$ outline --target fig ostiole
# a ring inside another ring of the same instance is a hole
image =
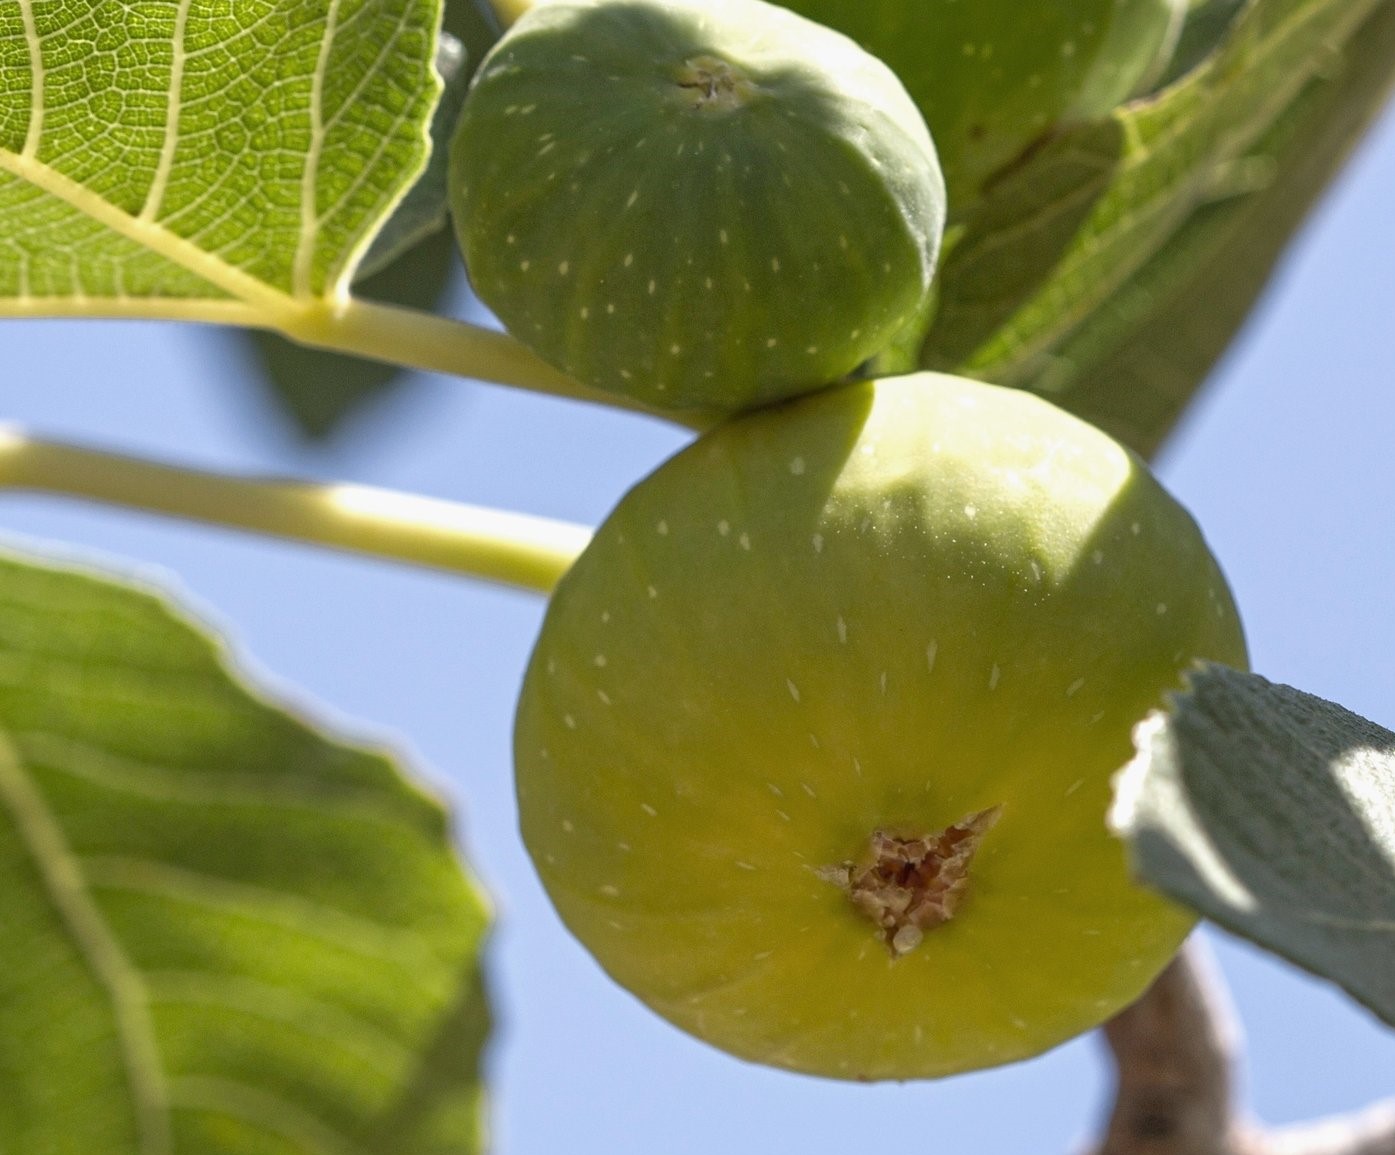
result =
[[[589,385],[659,408],[734,411],[797,395],[841,379],[882,349],[923,308],[933,275],[944,221],[944,188],[933,144],[918,110],[890,69],[839,34],[762,0],[553,0],[523,14],[480,66],[454,138],[451,158],[453,214],[472,283],[506,328],[552,364]]]
[[[1131,731],[1198,659],[1245,665],[1241,627],[1224,579],[1193,520],[1135,457],[1096,429],[1025,393],[927,373],[838,387],[735,419],[709,432],[629,491],[556,590],[527,672],[516,719],[515,752],[522,835],[561,918],[615,979],[674,1024],[741,1058],[817,1075],[862,1079],[933,1077],[1026,1058],[1105,1020],[1144,990],[1193,926],[1194,916],[1131,882],[1123,851],[1105,827],[1111,776],[1131,757]]]
[[[1060,123],[1104,115],[1161,72],[1175,44],[1188,0],[1061,0],[1047,5],[1012,0],[857,0],[784,0],[788,8],[843,32],[888,63],[899,75],[927,120],[943,166],[952,213],[958,218],[971,207],[990,176]]]

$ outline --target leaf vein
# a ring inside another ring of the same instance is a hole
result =
[[[171,1147],[166,1086],[149,1011],[148,992],[97,907],[84,881],[77,859],[46,802],[25,774],[17,754],[4,738],[0,736],[0,803],[10,814],[57,913],[94,977],[108,994],[132,1097],[141,1155],[169,1155]]]
[[[0,169],[59,199],[108,229],[147,248],[251,305],[257,306],[270,317],[283,317],[295,308],[286,294],[238,269],[153,221],[145,221],[131,215],[50,166],[32,157],[0,148]]]
[[[368,1155],[335,1128],[273,1093],[237,1080],[202,1076],[185,1076],[172,1081],[171,1099],[179,1108],[221,1112],[232,1116],[324,1155]]]
[[[97,889],[130,892],[225,913],[275,926],[402,969],[404,982],[416,986],[436,998],[443,998],[447,989],[442,961],[420,936],[405,928],[364,918],[303,895],[286,893],[244,882],[199,873],[162,862],[121,855],[93,855],[82,860]]]
[[[310,103],[310,142],[305,163],[304,178],[301,183],[301,226],[295,259],[292,284],[295,295],[305,297],[311,296],[314,257],[319,233],[318,198],[320,164],[326,136],[324,117],[324,81],[338,26],[341,0],[331,0],[325,18],[325,26],[314,71],[311,78]]]
[[[42,43],[34,17],[32,0],[20,0],[20,9],[30,61],[31,75],[31,108],[22,155],[29,158],[36,158],[43,131],[45,116],[44,87],[46,76],[42,53]]]
[[[175,19],[165,133],[157,166],[139,220],[150,222],[158,218],[167,187],[180,137],[180,110],[182,102],[187,26],[191,0],[180,0]]]

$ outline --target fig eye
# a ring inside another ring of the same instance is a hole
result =
[[[952,920],[968,890],[971,864],[982,838],[998,821],[1002,808],[995,806],[968,816],[938,832],[924,835],[900,835],[881,829],[873,831],[865,860],[818,869],[818,876],[844,890],[853,906],[876,926],[894,958],[906,954],[920,944],[927,932]]]

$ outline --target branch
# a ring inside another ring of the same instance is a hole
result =
[[[1106,1024],[1102,1032],[1115,1064],[1117,1080],[1114,1105],[1102,1140],[1090,1155],[1395,1155],[1395,1100],[1380,1103],[1359,1113],[1268,1131],[1250,1121],[1234,1104],[1234,1074],[1240,1048],[1240,1032],[1214,964],[1194,939],[1135,1004]]]
[[[176,467],[84,448],[33,439],[15,429],[0,425],[0,488],[76,497],[436,568],[539,592],[549,592],[589,541],[589,530],[567,523],[353,484],[324,484],[272,478],[237,477]]]
[[[657,417],[700,431],[717,423],[721,415],[699,411],[681,412],[660,411],[630,399],[586,386],[547,364],[512,336],[427,312],[355,297],[335,304],[315,301],[270,317],[264,324],[302,344],[431,372],[445,373],[516,387],[551,396],[600,404]]]

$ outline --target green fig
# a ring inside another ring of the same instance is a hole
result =
[[[1025,393],[928,373],[840,387],[724,423],[665,464],[625,496],[556,591],[525,677],[514,735],[522,835],[560,916],[616,980],[677,1026],[741,1058],[823,1076],[874,1080],[941,1076],[1032,1056],[1103,1021],[1137,997],[1174,953],[1195,917],[1131,881],[1123,850],[1106,829],[1111,777],[1131,756],[1131,731],[1200,658],[1244,666],[1243,634],[1226,584],[1195,523],[1134,455],[1091,426]]]
[[[845,37],[761,0],[558,0],[530,9],[509,30],[477,73],[452,145],[452,199],[458,236],[475,289],[511,332],[556,367],[600,389],[664,409],[737,410],[790,397],[840,379],[879,351],[921,310],[928,296],[944,222],[944,189],[933,145],[919,113],[892,72]]]

